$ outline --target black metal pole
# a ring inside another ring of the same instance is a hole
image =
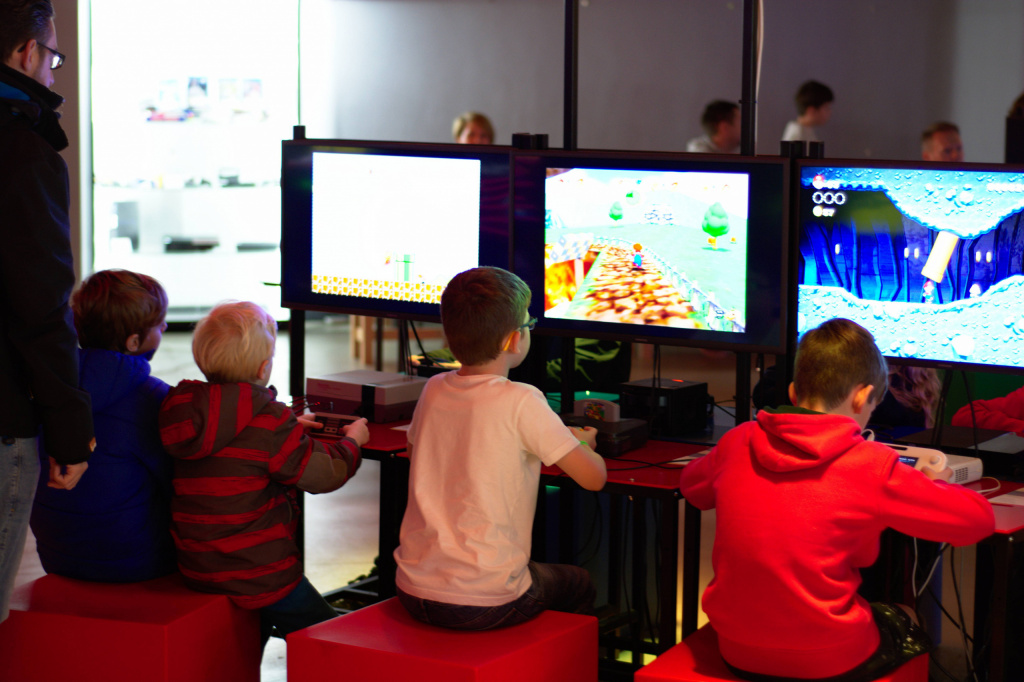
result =
[[[305,325],[306,311],[292,308],[290,312],[289,325],[289,393],[293,398],[305,395],[304,381],[305,345]],[[306,140],[305,125],[295,125],[293,129],[293,140]],[[285,258],[282,250],[282,280],[284,276]],[[284,222],[282,218],[282,231]]]
[[[305,356],[305,331],[306,311],[292,308],[290,312],[289,323],[289,393],[293,399],[305,395],[305,378],[304,374]],[[295,532],[295,540],[299,556],[300,567],[304,567],[304,554],[305,550],[304,535],[304,514],[300,513],[297,520]],[[293,140],[306,140],[305,126],[297,125],[293,127]],[[297,501],[300,511],[304,509],[304,494],[298,494]],[[281,277],[284,278],[284,259],[282,250],[282,268]]]
[[[578,106],[578,54],[579,32],[579,0],[565,0],[564,102],[563,148],[567,150],[575,150],[577,146]],[[561,391],[560,410],[562,414],[572,414],[575,396],[573,385],[575,370],[575,337],[562,337],[561,342]]]
[[[306,314],[305,310],[291,309],[289,321],[289,392],[293,398],[305,395],[304,381],[305,345],[305,326]]]
[[[577,150],[578,106],[578,55],[579,33],[579,0],[565,0],[565,7],[564,102],[563,148],[567,150]]]
[[[741,106],[741,155],[752,156],[756,154],[756,107],[758,46],[757,41],[757,0],[745,0],[743,13],[743,54]],[[751,354],[746,352],[736,353],[736,409],[735,422],[739,424],[751,418],[750,402],[751,398]]]

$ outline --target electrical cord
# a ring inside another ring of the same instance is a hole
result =
[[[931,585],[927,585],[926,590],[933,601],[933,602],[937,604],[943,614],[951,624],[959,630],[963,630],[964,629],[960,622],[948,611],[942,603],[940,598],[935,593]],[[972,636],[964,633],[969,643],[974,644],[974,640]]]
[[[650,403],[650,411],[647,419],[649,430],[653,431],[654,427],[654,423],[657,416],[658,400],[658,388],[661,382],[661,348],[659,344],[654,344],[653,347],[651,390]]]
[[[955,568],[956,554],[955,548],[950,548],[950,568],[953,586],[956,598],[959,618],[961,625],[960,629],[969,676],[977,682],[977,673],[973,662],[969,645],[968,646],[962,600],[960,590],[959,581],[957,577]],[[963,574],[962,565],[960,574],[962,579]],[[961,562],[963,559],[963,552],[961,552]]]
[[[919,598],[928,586],[941,559],[943,553],[948,546],[948,543],[943,543],[939,545],[937,554],[927,575],[920,589],[917,588],[916,578],[917,576],[918,550],[917,537],[913,538],[914,554],[914,562],[912,576],[912,587],[915,600]]]
[[[714,407],[720,410],[730,417],[735,419],[735,411],[731,412],[723,407],[722,403],[714,402]],[[728,402],[733,402],[731,401],[725,401]]]
[[[976,491],[980,494],[984,495],[993,492],[998,491],[1001,487],[1001,482],[997,479],[993,477],[989,476],[984,476],[978,481],[980,482],[988,479],[996,482],[995,487],[982,489]]]

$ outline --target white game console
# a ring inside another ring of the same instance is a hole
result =
[[[942,471],[947,465],[953,472],[949,483],[964,484],[981,479],[983,474],[983,463],[979,458],[955,455],[948,455],[938,450],[926,448],[896,444],[887,444],[892,448],[897,451],[900,461],[912,466],[919,470],[929,469],[936,472]]]
[[[306,378],[306,397],[310,410],[324,419],[354,417],[366,417],[370,422],[381,423],[410,419],[427,379],[422,377],[366,370],[357,370],[322,376]]]

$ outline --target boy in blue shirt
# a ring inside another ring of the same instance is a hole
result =
[[[149,362],[162,340],[168,301],[164,289],[154,278],[124,270],[104,270],[91,275],[72,296],[71,304],[79,340],[80,387],[91,395],[97,447],[90,459],[90,473],[71,491],[48,487],[46,477],[41,477],[30,521],[43,567],[48,573],[97,582],[134,582],[155,578],[176,571],[175,552],[170,532],[171,461],[161,446],[157,423],[158,410],[170,386],[150,374]],[[55,466],[43,442],[40,453],[43,468]]]

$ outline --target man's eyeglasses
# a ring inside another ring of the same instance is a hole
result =
[[[52,56],[51,57],[50,69],[55,70],[59,69],[65,61],[65,55],[50,47],[40,42],[37,44],[50,52]]]
[[[521,325],[517,328],[517,330],[521,329],[526,328],[531,331],[534,330],[538,320],[534,317],[531,317],[528,322]]]

